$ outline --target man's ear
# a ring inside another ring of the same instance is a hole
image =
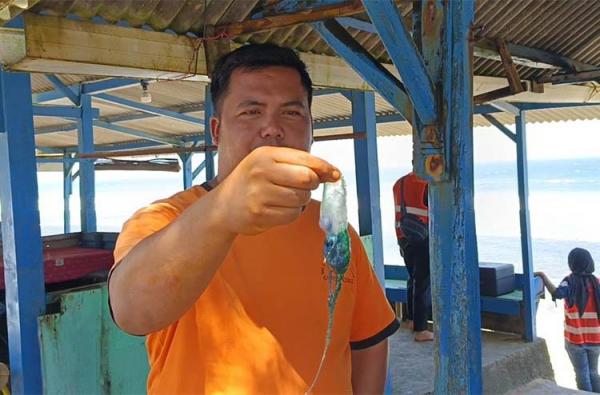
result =
[[[215,117],[211,117],[210,122],[210,130],[212,141],[213,144],[218,146],[219,142],[220,132],[220,121],[219,119]]]

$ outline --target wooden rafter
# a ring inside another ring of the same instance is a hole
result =
[[[299,12],[274,15],[259,19],[240,22],[217,26],[215,30],[217,37],[229,38],[245,34],[260,32],[277,28],[289,27],[303,23],[311,22],[333,18],[355,15],[365,11],[360,1],[354,0],[346,3],[307,9]]]
[[[477,95],[473,98],[475,105],[482,104],[491,101],[518,94],[527,90],[527,86],[521,81],[519,73],[513,60],[507,44],[503,39],[497,39],[496,44],[497,50],[500,55],[502,63],[508,82],[508,86],[497,89]]]

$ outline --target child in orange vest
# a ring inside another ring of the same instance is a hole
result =
[[[577,387],[582,390],[596,392],[600,392],[600,377],[598,373],[598,359],[600,351],[600,287],[598,279],[594,274],[594,261],[589,251],[581,248],[575,248],[568,254],[568,262],[571,272],[556,288],[544,272],[536,272],[542,279],[552,296],[553,300],[564,299],[565,321],[565,347],[572,363],[576,374]]]

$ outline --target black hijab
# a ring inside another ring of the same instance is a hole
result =
[[[600,319],[600,288],[599,281],[593,273],[595,269],[593,258],[588,250],[581,248],[575,248],[568,254],[568,264],[572,273],[563,280],[567,282],[568,286],[568,294],[566,298],[567,307],[577,306],[580,318],[583,314],[588,300],[588,289],[590,285],[593,290],[596,304],[596,311]]]

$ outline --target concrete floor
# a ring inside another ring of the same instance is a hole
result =
[[[483,378],[485,394],[503,394],[512,391],[537,379],[548,379],[553,384],[554,376],[544,339],[539,339],[531,343],[525,343],[519,337],[508,335],[483,332]],[[393,376],[392,387],[393,394],[427,394],[433,391],[434,368],[433,361],[433,342],[421,343],[413,342],[412,331],[402,328],[390,338],[390,368]]]

